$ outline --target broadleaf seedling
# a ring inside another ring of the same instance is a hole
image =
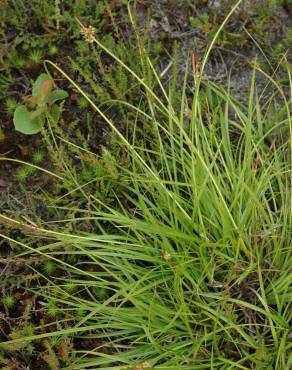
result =
[[[54,89],[55,85],[53,79],[48,74],[42,73],[36,80],[33,85],[32,91],[32,95],[24,98],[25,102],[33,107],[30,109],[25,105],[21,105],[16,108],[14,112],[14,124],[16,131],[29,135],[36,134],[41,130],[45,123],[46,118],[49,114],[53,118],[56,123],[59,120],[61,111],[60,107],[55,103],[64,99],[69,95],[66,91],[59,89]]]

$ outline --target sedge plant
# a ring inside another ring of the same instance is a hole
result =
[[[133,111],[136,117],[131,136],[127,137],[116,128],[115,124],[69,76],[54,65],[104,119],[115,133],[121,146],[126,147],[127,166],[120,166],[117,180],[120,185],[115,204],[110,206],[100,199],[91,195],[92,212],[81,208],[62,209],[79,216],[58,221],[54,228],[35,227],[32,233],[44,237],[45,242],[39,247],[14,241],[25,249],[22,255],[37,253],[50,259],[62,272],[57,280],[46,275],[46,290],[35,288],[37,293],[58,308],[58,329],[24,338],[30,341],[62,336],[71,337],[79,343],[89,339],[95,344],[91,349],[75,346],[71,367],[75,369],[159,369],[176,370],[215,369],[290,369],[292,365],[291,344],[291,192],[291,101],[287,97],[291,92],[281,85],[275,75],[269,76],[255,64],[248,102],[242,103],[233,98],[230,91],[202,78],[211,48],[207,52],[199,70],[194,70],[194,90],[190,92],[187,67],[182,87],[174,79],[167,89],[141,49],[142,76],[135,73],[97,40],[93,36],[91,41],[99,46],[134,76],[144,89],[143,105],[135,106],[125,101],[112,102]],[[95,223],[95,231],[65,232],[65,224]],[[274,92],[268,96],[258,91],[256,82],[258,73],[266,77],[268,87]],[[86,184],[76,183],[76,191],[86,196]],[[290,90],[292,88],[290,67],[284,60]],[[4,346],[15,345],[25,339],[18,338],[5,342]],[[151,125],[152,137],[143,136],[143,129]],[[273,111],[273,103],[281,101],[281,108]],[[67,273],[70,277],[70,291],[64,288],[68,283]],[[67,197],[75,197],[72,191]],[[80,152],[89,151],[80,147]],[[3,215],[2,220],[10,220]]]

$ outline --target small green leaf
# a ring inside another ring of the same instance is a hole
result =
[[[15,129],[21,133],[29,135],[38,133],[41,129],[44,123],[44,120],[40,117],[34,119],[31,117],[32,113],[30,113],[24,105],[17,107],[14,113],[14,120],[13,118]]]
[[[53,105],[51,108],[50,112],[49,113],[50,117],[53,119],[54,123],[57,123],[59,121],[62,109],[57,105]]]
[[[39,94],[42,101],[46,100],[47,96],[49,95],[53,88],[54,84],[53,80],[47,80],[43,81],[40,87],[40,92]]]
[[[200,28],[200,27],[202,24],[201,20],[197,17],[190,17],[190,22],[192,27],[195,28]]]
[[[33,97],[38,97],[40,95],[41,89],[43,82],[48,80],[52,80],[52,79],[48,74],[42,73],[44,74],[40,74],[38,78],[36,80],[33,85],[32,94]]]
[[[46,102],[49,104],[52,104],[59,100],[62,100],[68,97],[68,93],[66,91],[59,89],[57,89],[53,91],[47,96]]]
[[[45,105],[43,106],[41,106],[32,112],[30,114],[30,119],[33,120],[40,117],[41,116],[43,116],[44,119],[45,113],[47,110],[47,106]]]

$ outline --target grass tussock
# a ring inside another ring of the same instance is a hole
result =
[[[189,89],[187,69],[183,84],[179,86],[174,77],[166,89],[148,60],[141,51],[142,78],[128,69],[145,90],[138,107],[124,100],[112,102],[135,113],[135,120],[127,123],[127,134],[121,131],[69,76],[62,72],[105,120],[114,132],[126,158],[125,166],[115,165],[116,175],[110,180],[119,184],[114,204],[108,205],[103,199],[83,194],[92,203],[91,212],[75,206],[66,210],[75,216],[46,229],[36,228],[31,232],[44,238],[39,247],[24,243],[23,255],[38,254],[48,257],[62,273],[54,280],[44,273],[45,286],[36,288],[36,293],[51,303],[47,306],[56,330],[11,340],[6,347],[39,339],[49,339],[62,336],[74,338],[74,352],[71,347],[68,369],[165,369],[169,370],[220,369],[288,369],[292,367],[291,344],[291,164],[291,102],[287,97],[287,86],[292,87],[289,66],[282,61],[287,77],[283,87],[276,77],[266,75],[267,85],[273,93],[268,96],[256,88],[257,75],[266,73],[255,66],[248,100],[244,105],[233,98],[228,88],[223,88],[203,79],[203,70],[208,58],[208,51],[199,71],[194,77],[194,90]],[[93,231],[64,231],[67,224],[82,225],[86,223],[93,225]],[[86,184],[76,183],[76,192],[82,192]],[[85,340],[92,344],[86,349],[77,345]],[[129,69],[109,51],[105,50],[121,65]]]

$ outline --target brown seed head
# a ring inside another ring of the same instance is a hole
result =
[[[84,37],[85,41],[89,43],[93,43],[94,41],[95,28],[91,26],[87,26],[89,27],[83,27],[80,32],[83,37]]]
[[[145,361],[147,362],[145,362],[140,365],[138,365],[133,368],[133,370],[140,370],[151,369],[152,367],[149,362]]]
[[[163,258],[167,261],[168,261],[172,258],[171,254],[165,251],[163,254]]]

